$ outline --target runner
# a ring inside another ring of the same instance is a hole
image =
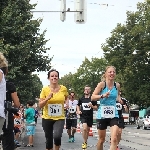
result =
[[[124,121],[123,114],[122,116],[123,111],[128,112],[129,110],[128,104],[126,99],[121,97],[121,100],[117,101],[116,106],[117,111],[118,109],[119,121],[119,127],[118,125],[119,129],[118,136],[117,137],[118,141],[117,150],[119,150],[118,144],[119,145],[121,139],[122,129],[126,128],[125,127],[124,125]],[[121,96],[121,91],[120,94]]]
[[[94,101],[100,100],[100,105],[98,109],[97,116],[97,126],[99,138],[97,145],[97,149],[99,150],[103,150],[103,144],[105,141],[106,132],[107,126],[110,126],[111,132],[111,141],[110,150],[116,150],[117,148],[117,142],[118,126],[118,121],[119,123],[118,116],[118,112],[116,108],[116,99],[120,100],[120,87],[119,83],[114,82],[114,81],[116,74],[116,70],[114,66],[110,66],[106,67],[105,73],[103,76],[102,82],[98,83],[98,84],[93,93],[91,99]]]
[[[67,109],[66,118],[66,126],[67,132],[69,136],[69,142],[75,142],[74,134],[75,134],[77,126],[77,118],[76,109],[78,102],[78,100],[75,100],[75,93],[73,92],[71,92],[69,96],[69,108]]]
[[[80,97],[77,107],[77,114],[81,115],[80,116],[80,120],[82,124],[83,129],[82,134],[83,138],[82,149],[86,149],[87,147],[87,142],[89,134],[90,128],[91,126],[92,128],[93,122],[93,109],[97,109],[97,102],[95,101],[96,102],[92,101],[91,103],[91,88],[89,86],[85,86],[84,91],[84,95],[81,99]]]
[[[45,133],[46,143],[46,150],[53,150],[53,137],[54,139],[55,150],[59,150],[61,145],[61,138],[64,126],[65,120],[64,107],[64,103],[66,103],[66,107],[68,107],[68,94],[67,89],[65,86],[61,85],[58,84],[59,74],[59,72],[54,69],[53,69],[48,72],[48,78],[50,82],[50,85],[43,87],[43,88],[40,95],[39,107],[42,108],[43,108],[42,123],[43,129]]]

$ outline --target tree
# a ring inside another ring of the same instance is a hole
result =
[[[21,100],[24,101],[26,100],[25,95],[29,95],[28,99],[31,99],[34,92],[28,89],[29,83],[30,87],[34,87],[33,82],[34,84],[34,79],[33,79],[32,72],[38,71],[45,71],[50,69],[51,67],[50,63],[52,59],[52,57],[47,56],[47,51],[51,49],[50,48],[46,48],[45,46],[48,41],[45,38],[46,29],[43,33],[40,33],[40,28],[39,28],[42,21],[42,19],[33,20],[33,15],[31,12],[35,7],[37,5],[31,5],[29,0],[8,0],[1,4],[3,4],[3,8],[1,12],[1,17],[0,15],[1,22],[3,45],[4,45],[2,51],[6,57],[9,63],[9,73],[7,77],[11,80],[16,83],[20,97]],[[4,0],[0,0],[1,3]],[[41,87],[42,86],[38,86],[37,88]],[[33,80],[31,83],[32,78]],[[26,91],[25,93],[23,92]]]
[[[87,58],[85,58],[85,59],[77,70],[77,72],[73,74],[70,73],[61,78],[61,83],[65,85],[70,89],[74,90],[77,96],[77,97],[81,97],[83,94],[84,88],[87,84],[88,85],[91,87],[92,91],[94,90],[98,83],[99,82],[101,81],[101,77],[105,68],[107,64],[107,61],[103,58],[93,58],[90,60]]]
[[[123,88],[126,98],[130,100],[130,103],[146,105],[144,106],[150,105],[150,94],[148,91],[150,83],[150,72],[148,71],[150,67],[150,55],[149,57],[150,50],[149,52],[150,46],[150,35],[149,37],[150,29],[150,13],[149,15],[150,7],[150,2],[149,0],[146,2],[137,4],[137,9],[139,9],[135,12],[127,12],[127,17],[126,24],[123,25],[118,23],[116,28],[112,30],[111,35],[111,37],[107,38],[105,43],[101,46],[104,52],[104,56],[108,62],[115,66],[117,69],[118,76],[123,86]],[[137,53],[134,55],[135,51]]]

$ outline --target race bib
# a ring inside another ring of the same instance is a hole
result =
[[[61,116],[62,114],[62,104],[48,104],[48,115],[51,116]]]
[[[69,113],[75,113],[76,111],[76,106],[71,106],[68,110]]]
[[[21,125],[21,119],[19,118],[14,118],[14,125]]]
[[[116,103],[116,109],[118,110],[122,110],[122,105],[120,103]]]
[[[101,106],[101,114],[102,118],[114,118],[115,116],[115,107],[113,106]]]
[[[83,110],[90,110],[91,108],[89,105],[89,103],[82,103],[82,106]]]

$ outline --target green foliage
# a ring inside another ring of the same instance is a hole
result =
[[[92,58],[91,61],[89,59],[85,58],[85,59],[81,65],[78,69],[76,73],[72,74],[70,73],[66,75],[60,79],[60,83],[61,83],[68,87],[68,89],[71,89],[75,91],[77,96],[77,97],[81,97],[83,95],[84,87],[87,85],[91,87],[92,91],[94,90],[94,89],[101,80],[101,77],[105,68],[107,65],[107,61],[103,58]]]
[[[139,9],[135,12],[127,12],[127,17],[126,24],[122,25],[118,24],[114,30],[112,30],[111,35],[102,46],[102,48],[104,52],[104,56],[108,62],[115,66],[117,68],[118,80],[121,84],[123,87],[122,89],[125,97],[132,103],[144,106],[146,106],[150,105],[150,94],[147,89],[150,89],[150,54],[150,19],[150,2],[149,0],[146,2],[137,4],[137,9]]]
[[[45,39],[45,30],[42,34],[39,27],[42,21],[42,19],[33,20],[33,15],[30,11],[37,5],[31,5],[29,0],[8,0],[4,3],[3,0],[0,0],[0,2],[3,2],[2,4],[3,8],[1,12],[0,19],[1,23],[0,21],[2,32],[2,36],[0,44],[0,48],[6,57],[9,63],[9,73],[7,77],[8,79],[14,81],[18,90],[20,100],[23,102],[27,100],[33,99],[39,95],[39,89],[41,89],[42,84],[37,76],[32,76],[32,72],[46,71],[50,69],[51,68],[50,63],[52,59],[52,57],[47,56],[47,51],[51,49],[50,48],[46,48],[45,45],[49,41]],[[39,83],[34,83],[37,81]]]

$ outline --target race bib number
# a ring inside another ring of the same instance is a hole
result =
[[[48,104],[48,115],[51,116],[61,116],[62,114],[62,104]]]
[[[115,107],[113,106],[101,106],[101,114],[102,118],[114,118],[115,116]]]
[[[14,118],[14,125],[21,125],[21,119],[17,118]]]
[[[89,103],[82,103],[82,106],[83,110],[90,110],[91,108],[89,105]]]
[[[75,113],[76,111],[76,106],[71,106],[68,110],[69,113]]]
[[[122,110],[122,105],[120,103],[116,103],[116,109],[118,110]]]

